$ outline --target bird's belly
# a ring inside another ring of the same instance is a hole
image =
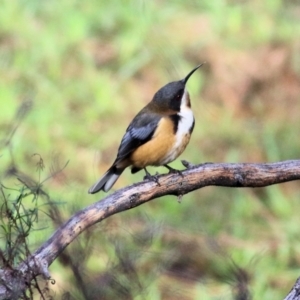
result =
[[[188,144],[190,140],[191,135],[190,133],[186,133],[179,136],[180,137],[176,136],[176,143],[160,161],[158,165],[164,165],[169,163],[176,159],[178,156],[182,154]]]
[[[193,125],[194,119],[191,114],[192,120],[188,119],[188,120],[183,119],[179,125],[175,136],[174,131],[174,126],[172,122],[168,119],[162,119],[155,134],[152,139],[137,149],[133,152],[130,158],[132,165],[137,168],[143,168],[150,165],[157,166],[167,164],[171,162],[177,158],[185,149],[189,142],[191,134],[190,131]]]

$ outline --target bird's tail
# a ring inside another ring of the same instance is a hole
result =
[[[120,169],[113,165],[94,185],[87,191],[91,194],[93,194],[98,192],[101,190],[105,191],[103,192],[108,192],[115,183],[124,170],[124,168]]]

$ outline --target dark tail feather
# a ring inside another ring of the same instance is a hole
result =
[[[125,169],[118,169],[114,166],[113,166],[87,191],[91,194],[93,194],[98,192],[101,190],[105,191],[103,192],[108,192],[115,183],[124,170]]]

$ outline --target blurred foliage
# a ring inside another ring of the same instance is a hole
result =
[[[41,209],[44,213],[39,216],[40,231],[32,232],[29,247],[33,250],[50,236],[56,226],[76,211],[106,195],[87,195],[87,189],[113,162],[122,135],[133,116],[150,100],[158,88],[170,81],[184,77],[196,64],[207,61],[188,83],[196,120],[196,126],[189,146],[181,157],[195,163],[210,161],[219,162],[267,162],[299,158],[300,140],[297,131],[300,125],[300,3],[292,0],[215,0],[133,1],[0,0],[0,137],[1,183],[13,188],[12,195],[17,195],[20,184],[17,178],[39,183],[51,196],[51,203],[59,203],[56,213],[51,215],[54,222],[47,221],[49,214],[47,206]],[[235,189],[212,187],[196,191],[184,197],[180,205],[174,197],[165,197],[109,219],[92,229],[92,234],[82,237],[68,249],[72,261],[62,258],[54,263],[49,270],[57,283],[52,287],[57,298],[82,299],[100,299],[132,298],[138,299],[246,299],[250,291],[254,299],[280,299],[287,293],[299,274],[300,252],[297,205],[300,194],[298,182],[260,189]],[[127,170],[114,187],[116,189],[141,180],[144,174],[131,175]],[[39,160],[37,153],[43,158],[46,170],[35,172],[36,164]],[[80,270],[85,281],[81,286],[76,271]],[[150,168],[152,172],[166,172],[163,168]],[[179,160],[171,165],[181,168]]]

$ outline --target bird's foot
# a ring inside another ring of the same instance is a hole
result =
[[[163,165],[169,170],[169,174],[172,173],[177,173],[178,174],[182,177],[184,177],[181,171],[173,168],[169,166],[166,164],[167,165]]]
[[[144,180],[148,180],[156,182],[156,183],[159,187],[160,185],[158,178],[159,173],[158,175],[158,173],[154,175],[152,175],[148,172],[146,168],[144,168],[146,175],[144,176]]]

